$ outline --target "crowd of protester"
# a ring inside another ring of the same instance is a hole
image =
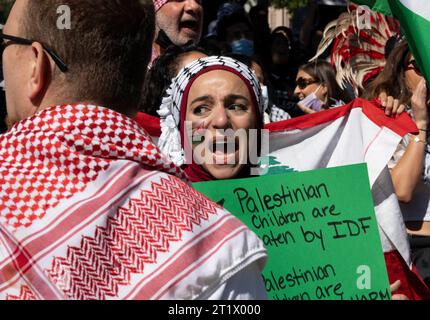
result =
[[[59,31],[46,32],[57,13],[44,14],[63,1],[51,0],[17,0],[3,31],[3,62],[7,108],[7,132],[0,137],[1,198],[0,203],[0,256],[3,262],[0,271],[0,298],[17,297],[91,299],[115,298],[218,299],[265,299],[266,295],[260,274],[268,258],[262,242],[230,214],[193,190],[187,183],[249,177],[254,163],[240,161],[240,152],[214,154],[214,160],[232,158],[234,165],[220,165],[206,162],[206,153],[187,159],[186,122],[190,123],[192,133],[205,129],[210,136],[203,140],[209,149],[228,142],[215,140],[219,129],[262,130],[264,125],[340,107],[359,97],[375,102],[375,108],[384,108],[388,117],[408,111],[420,133],[408,136],[401,142],[389,165],[394,187],[403,213],[414,263],[423,282],[401,283],[403,287],[424,286],[412,289],[417,295],[396,294],[397,285],[392,290],[396,299],[429,298],[430,276],[430,170],[428,134],[428,88],[405,39],[400,33],[387,42],[385,68],[367,78],[362,90],[351,83],[347,86],[340,84],[337,70],[330,61],[330,48],[314,58],[324,34],[318,28],[318,7],[311,3],[300,29],[281,26],[271,29],[268,23],[268,3],[263,0],[246,12],[243,1],[226,1],[219,4],[214,20],[205,22],[202,2],[195,0],[173,1],[101,1],[97,9],[83,1],[74,1],[79,27],[66,37]],[[28,261],[17,267],[14,262],[23,242],[25,246]],[[262,149],[258,135],[255,141],[247,141],[247,149]],[[36,39],[28,43],[7,36]],[[27,26],[30,15],[37,28]],[[4,264],[15,270],[6,274]],[[186,266],[189,273],[180,274]],[[19,274],[26,267],[26,275]]]

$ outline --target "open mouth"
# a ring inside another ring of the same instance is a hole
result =
[[[238,143],[235,141],[231,142],[219,142],[213,143],[210,147],[210,151],[215,154],[229,154],[233,153],[237,151],[239,147]]]
[[[233,138],[227,138],[223,137],[223,138],[214,139],[212,143],[213,144],[209,144],[209,150],[212,154],[213,158],[215,164],[221,165],[230,164],[237,164],[239,151],[239,140],[237,137]]]
[[[199,24],[197,20],[193,20],[192,19],[188,20],[184,20],[180,22],[179,27],[182,29],[187,29],[194,32],[197,32],[199,27]]]

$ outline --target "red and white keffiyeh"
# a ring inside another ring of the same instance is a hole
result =
[[[156,13],[164,4],[165,4],[170,0],[153,0],[154,5]]]
[[[231,275],[233,270],[239,270],[260,259],[264,259],[266,252],[257,237],[236,218],[194,190],[181,180],[182,172],[162,155],[141,127],[131,119],[106,108],[83,105],[51,107],[16,125],[0,139],[0,299],[185,299],[202,298]]]

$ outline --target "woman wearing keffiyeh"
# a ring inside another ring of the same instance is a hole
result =
[[[262,116],[263,108],[260,85],[253,71],[243,64],[233,59],[226,57],[208,57],[196,61],[185,67],[173,81],[164,98],[159,111],[162,133],[158,142],[159,147],[177,165],[184,166],[186,174],[191,181],[204,181],[216,179],[225,179],[249,176],[252,164],[249,155],[258,153],[260,148],[260,135],[263,124]]]

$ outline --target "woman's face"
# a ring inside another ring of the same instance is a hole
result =
[[[297,85],[294,92],[299,98],[301,100],[302,100],[309,95],[314,92],[319,100],[323,101],[321,102],[326,102],[327,90],[326,86],[322,85],[318,82],[310,75],[303,70],[299,70],[296,77],[296,81]],[[302,82],[306,85],[301,85]]]
[[[257,148],[257,140],[249,141],[249,129],[257,129],[257,121],[250,93],[245,83],[236,75],[230,72],[222,70],[216,70],[205,73],[196,79],[190,89],[188,97],[185,128],[192,128],[193,136],[202,136],[204,140],[199,140],[192,145],[193,154],[195,162],[199,164],[216,179],[228,179],[236,177],[248,163],[247,156],[250,152],[247,148]]]

